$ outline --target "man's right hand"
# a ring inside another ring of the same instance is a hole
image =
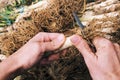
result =
[[[95,52],[97,53],[93,53],[92,51],[85,40],[81,37],[77,35],[75,35],[71,37],[71,40],[74,46],[76,46],[79,51],[80,51],[84,58],[87,66],[91,75],[93,79],[94,80],[120,80],[120,46],[117,44],[115,44],[104,38],[98,37],[93,40],[93,42],[95,46],[97,51]]]

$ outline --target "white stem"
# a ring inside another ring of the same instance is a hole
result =
[[[5,55],[1,54],[0,55],[0,59],[1,61],[7,58]]]
[[[112,12],[104,14],[96,15],[95,16],[94,12],[90,11],[89,11],[85,12],[85,13],[80,19],[84,22],[88,21],[87,22],[94,20],[92,19],[102,19],[110,17],[115,17],[120,16],[120,11]]]
[[[67,37],[63,45],[56,51],[54,52],[57,52],[63,50],[72,46],[73,45],[70,39],[70,37]]]
[[[120,10],[120,3],[116,4],[112,4],[108,6],[99,8],[94,8],[94,11],[98,14],[99,13],[100,14],[108,12],[112,12],[118,10]]]
[[[39,11],[41,8],[41,10],[47,8],[47,7],[49,3],[47,0],[42,0],[44,1],[39,1],[39,2],[28,7],[27,6],[23,8],[25,9],[22,8],[15,11],[17,13],[22,11],[23,10],[25,12],[32,10],[37,10],[39,7]]]
[[[119,0],[107,0],[103,2],[102,2],[99,4],[94,4],[94,5],[87,8],[87,9],[91,9],[104,7],[109,6],[109,5],[117,3]]]
[[[47,8],[50,3],[51,2],[47,2],[50,0],[45,0],[41,1],[28,7],[24,7],[24,10],[22,9],[19,9],[14,12],[16,13],[21,12],[23,10],[23,13],[19,14],[19,16],[17,17],[15,22],[18,22],[25,17],[30,16],[32,12],[32,10],[37,11],[43,10]]]

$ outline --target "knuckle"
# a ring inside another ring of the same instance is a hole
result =
[[[81,47],[82,43],[80,42],[76,42],[75,46],[80,50],[82,46]]]
[[[120,47],[118,43],[114,43],[114,44],[116,47]]]
[[[77,37],[78,37],[74,43],[75,45],[80,46],[82,43],[83,45],[83,39],[77,35]]]
[[[94,40],[96,44],[104,45],[110,47],[108,46],[113,46],[112,42],[110,40],[103,38],[97,38]]]
[[[40,46],[41,44],[40,48],[41,52],[45,52],[46,48],[45,44],[41,43]]]
[[[88,44],[84,41],[79,41],[75,43],[77,44],[76,45],[79,50],[80,51],[84,49],[87,45]]]
[[[112,46],[113,46],[112,42],[106,39],[104,41],[104,45],[109,46],[107,47]]]
[[[57,45],[53,40],[50,44],[50,45],[52,49],[57,49],[59,47]]]

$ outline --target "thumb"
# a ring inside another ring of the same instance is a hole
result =
[[[65,36],[62,34],[59,35],[59,36],[49,42],[45,42],[41,43],[41,49],[42,47],[44,51],[51,51],[55,50],[59,48],[63,45],[65,40]]]
[[[94,55],[92,51],[86,41],[81,37],[77,35],[73,35],[71,38],[71,41],[76,48],[80,51],[86,61],[87,60],[93,58]]]

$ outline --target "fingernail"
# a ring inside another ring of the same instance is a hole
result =
[[[71,41],[72,43],[76,43],[80,41],[80,37],[76,35],[75,35],[71,37]]]

